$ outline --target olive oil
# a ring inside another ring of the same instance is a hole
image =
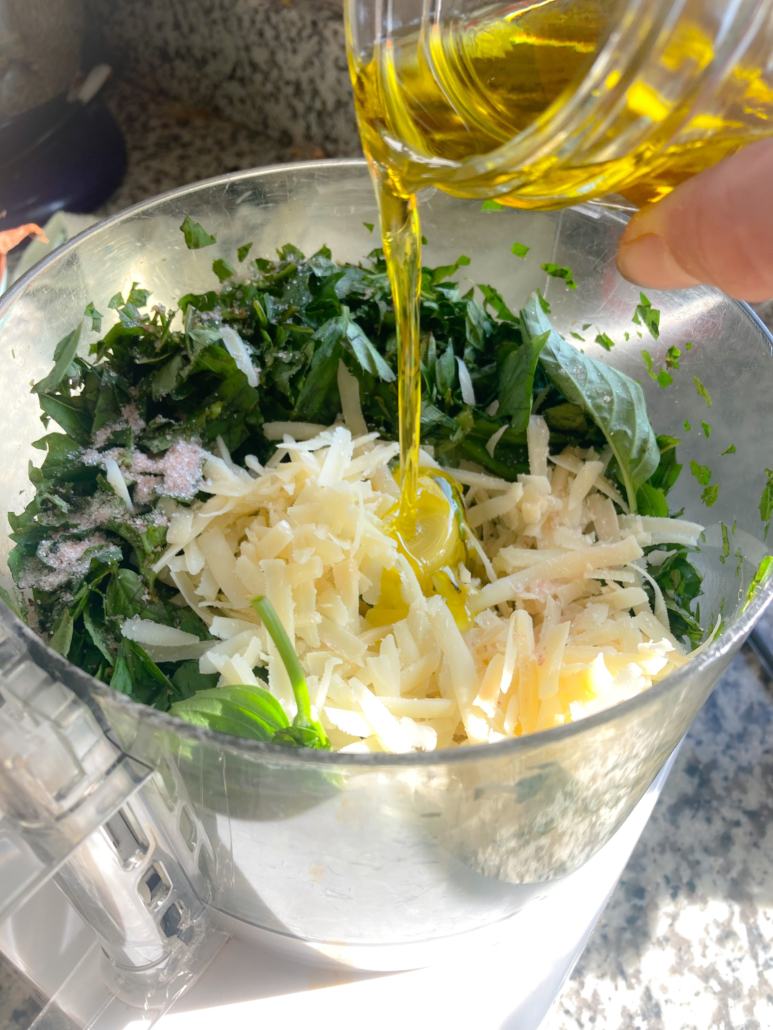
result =
[[[435,185],[460,195],[486,196],[502,183],[500,170],[482,168],[467,188],[461,184],[458,167],[473,157],[483,157],[510,141],[537,120],[576,78],[582,78],[608,28],[609,13],[615,6],[614,0],[547,0],[537,4],[513,5],[513,11],[472,24],[460,31],[454,27],[436,27],[376,45],[371,62],[355,70],[354,92],[364,150],[378,167],[387,171],[394,191],[406,197],[424,185]]]
[[[551,209],[617,191],[638,204],[659,198],[685,179],[756,138],[773,133],[773,70],[770,65],[773,26],[763,24],[757,48],[751,42],[743,59],[720,75],[716,64],[727,59],[727,42],[715,44],[709,26],[686,16],[666,30],[663,10],[650,11],[646,4],[636,17],[628,17],[622,0],[546,0],[509,5],[465,22],[422,23],[421,28],[376,44],[365,62],[351,55],[355,101],[363,146],[373,166],[398,195],[407,197],[427,185],[464,198],[495,198],[507,206]],[[624,36],[631,47],[665,36],[658,53],[629,53],[630,67],[613,63],[622,54]],[[602,67],[593,64],[613,35],[619,46]],[[722,87],[717,97],[707,91],[716,80]]]

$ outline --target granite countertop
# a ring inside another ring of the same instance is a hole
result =
[[[658,805],[580,961],[555,1002],[542,1030],[766,1030],[773,1021],[773,687],[748,646],[738,655],[691,728]],[[149,196],[195,180],[233,170],[277,162],[325,156],[312,146],[287,145],[203,111],[189,110],[119,81],[111,85],[106,99],[128,139],[129,167],[124,183],[100,214],[110,214]],[[25,985],[0,969],[0,1014],[10,1014],[10,1026],[24,1030],[40,1005]],[[773,305],[765,305],[760,312],[773,322]],[[763,628],[773,642],[773,617]]]

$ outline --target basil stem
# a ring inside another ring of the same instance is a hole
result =
[[[270,635],[288,674],[297,705],[297,712],[292,728],[313,731],[318,739],[318,747],[329,749],[330,745],[323,727],[319,721],[313,719],[308,689],[299,660],[272,602],[265,596],[255,596],[250,604],[260,617]]]

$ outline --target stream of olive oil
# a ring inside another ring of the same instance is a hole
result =
[[[452,570],[465,553],[462,527],[453,498],[434,480],[419,473],[421,390],[419,327],[419,301],[421,262],[421,232],[414,190],[426,180],[425,172],[410,176],[384,143],[384,134],[393,131],[402,140],[447,163],[475,153],[486,153],[526,127],[557,97],[588,60],[605,25],[602,0],[570,0],[580,10],[570,26],[563,12],[563,0],[547,0],[512,17],[488,22],[460,38],[440,37],[432,43],[432,68],[417,36],[407,36],[395,51],[390,47],[378,48],[371,64],[360,72],[355,91],[363,143],[373,171],[379,200],[383,245],[393,295],[399,358],[399,382],[401,498],[392,529],[425,591],[438,590],[451,602],[459,593]],[[537,22],[531,11],[539,11]]]

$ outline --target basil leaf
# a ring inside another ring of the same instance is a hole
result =
[[[353,353],[363,370],[387,383],[395,381],[396,375],[381,355],[375,348],[358,324],[350,319],[348,308],[344,308],[341,318],[343,319],[345,336]]]
[[[40,395],[39,402],[44,412],[60,426],[71,437],[79,443],[87,446],[90,441],[90,435],[92,419],[88,411],[84,409],[82,398],[78,396],[71,398],[45,393]]]
[[[0,600],[22,621],[26,622],[26,616],[21,606],[15,591],[13,588],[9,590],[0,585]]]
[[[81,324],[58,343],[54,353],[55,364],[50,373],[42,380],[33,386],[33,392],[40,395],[55,390],[68,375],[68,371],[76,354],[81,334]]]
[[[710,469],[706,466],[701,465],[697,462],[693,460],[690,463],[690,468],[691,472],[701,486],[705,486],[709,484],[712,473]]]
[[[431,271],[431,280],[432,284],[436,284],[451,276],[462,266],[467,266],[471,263],[469,257],[462,254],[453,265],[440,266]]]
[[[520,433],[527,428],[532,408],[534,377],[540,355],[549,338],[549,332],[543,332],[541,335],[528,339],[524,343],[509,350],[502,364],[498,397],[500,401],[496,416],[509,418],[512,429]]]
[[[150,658],[139,644],[124,637],[121,642],[121,648],[116,660],[110,686],[114,689],[141,703],[151,705],[162,710],[168,710],[170,698],[175,693],[172,684],[166,675]]]
[[[436,381],[438,392],[441,397],[445,397],[448,391],[452,389],[456,376],[456,364],[453,346],[450,342],[441,356],[436,363]]]
[[[571,269],[567,267],[562,267],[552,263],[546,263],[541,265],[542,270],[546,272],[550,277],[560,279],[564,281],[568,289],[573,290],[577,288],[577,284],[573,277]]]
[[[773,470],[764,469],[768,480],[763,490],[759,506],[760,516],[763,522],[769,521],[773,515]]]
[[[176,695],[180,701],[189,699],[197,693],[202,691],[216,689],[219,674],[205,674],[200,672],[198,660],[188,660],[180,663],[171,677],[171,681],[175,689]]]
[[[133,282],[130,292],[127,299],[126,306],[132,305],[136,308],[140,308],[146,306],[148,299],[150,295],[150,291],[139,287],[139,283]]]
[[[645,483],[639,489],[637,493],[638,514],[666,518],[669,516],[669,509],[665,494],[662,489],[654,486],[650,483]]]
[[[225,260],[220,258],[213,261],[212,270],[221,282],[224,282],[236,274],[236,269]]]
[[[656,340],[659,336],[659,331],[660,311],[657,309],[653,309],[651,303],[643,292],[639,294],[641,303],[637,307],[632,320],[637,324],[644,324],[647,328],[651,336]]]
[[[494,288],[484,284],[480,284],[479,288],[484,297],[485,304],[491,307],[494,311],[499,319],[507,322],[518,323],[518,318],[513,314],[505,303],[500,293]]]
[[[73,617],[69,610],[65,609],[54,628],[54,631],[49,641],[49,646],[64,657],[68,655],[73,638],[74,624]]]
[[[171,613],[162,602],[146,600],[147,594],[147,587],[141,576],[131,569],[125,568],[114,568],[105,596],[105,613],[108,619],[124,620],[136,617],[171,626],[175,624]]]
[[[102,319],[103,317],[101,313],[97,311],[93,303],[94,302],[89,302],[84,311],[84,316],[90,319],[92,324],[92,330],[97,333],[101,331]]]
[[[280,705],[268,691],[257,686],[237,685],[198,692],[188,700],[177,702],[171,706],[170,713],[190,723],[249,739],[271,741],[277,731],[287,729],[289,721]]]
[[[657,469],[660,459],[658,444],[647,415],[645,398],[640,385],[621,372],[583,354],[567,343],[552,326],[542,310],[538,297],[533,293],[521,314],[522,323],[529,338],[533,339],[547,332],[549,336],[540,356],[540,364],[548,378],[567,399],[582,408],[601,430],[612,448],[625,488],[631,513],[637,511],[637,491]]]
[[[199,249],[216,243],[216,236],[208,234],[201,224],[193,220],[190,215],[186,215],[180,229],[184,234],[186,245],[188,249]]]

